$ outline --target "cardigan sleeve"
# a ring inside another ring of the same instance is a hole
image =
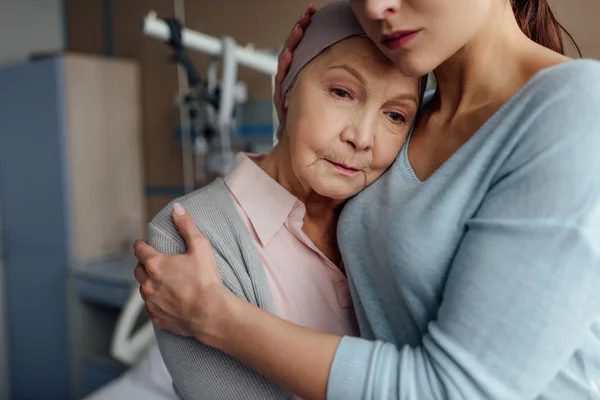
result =
[[[272,400],[291,399],[291,395],[251,368],[220,351],[204,344],[192,337],[183,337],[155,327],[155,333],[162,357],[172,378],[175,391],[182,400],[208,399],[213,400],[229,400],[258,399]],[[197,208],[199,204],[184,200],[179,200],[194,217],[200,228],[209,238],[214,247],[221,248],[215,254],[225,286],[237,296],[247,301],[253,292],[247,288],[248,276],[244,273],[245,269],[237,265],[240,261],[238,257],[233,257],[219,238],[226,235],[221,232],[218,236],[205,224],[198,220]],[[148,243],[160,252],[168,254],[180,254],[186,251],[185,243],[178,233],[170,215],[171,207],[167,206],[149,225],[148,234]],[[226,244],[232,246],[236,241],[229,235]],[[257,303],[253,297],[251,302]],[[221,225],[226,225],[223,220]]]

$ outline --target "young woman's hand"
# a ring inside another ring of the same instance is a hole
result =
[[[315,5],[311,4],[295,25],[285,42],[282,50],[278,58],[278,70],[275,79],[274,98],[273,98],[276,108],[279,122],[281,123],[284,117],[285,112],[284,105],[284,100],[281,91],[281,86],[291,63],[292,62],[293,52],[303,37],[304,31],[309,24],[312,16],[316,11]]]
[[[179,255],[169,255],[158,252],[144,241],[137,241],[134,246],[135,254],[138,261],[134,274],[140,285],[140,292],[146,304],[146,311],[153,322],[159,327],[184,336],[193,336],[209,345],[217,331],[215,315],[221,315],[226,307],[224,303],[229,293],[223,285],[215,257],[208,239],[201,234],[190,214],[180,204],[174,204],[172,217],[179,232],[187,244],[187,252]]]

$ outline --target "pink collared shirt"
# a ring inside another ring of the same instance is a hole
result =
[[[351,302],[347,278],[312,242],[302,230],[305,207],[301,202],[262,170],[254,161],[265,156],[239,153],[232,169],[225,178],[225,182],[231,193],[240,215],[251,233],[259,256],[265,269],[276,315],[291,322],[316,330],[341,335],[359,336],[354,312]]]

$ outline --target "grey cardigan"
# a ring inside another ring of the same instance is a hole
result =
[[[237,296],[271,313],[272,305],[265,272],[246,226],[240,217],[227,187],[222,179],[217,179],[213,183],[176,200],[185,207],[195,220],[200,230],[211,241],[220,270],[224,285]],[[292,395],[260,374],[224,353],[206,345],[193,338],[180,336],[155,327],[155,335],[165,364],[172,378],[175,391],[182,400],[218,400],[255,399],[266,400],[291,399]],[[185,252],[186,246],[184,241],[177,232],[171,217],[171,203],[162,210],[158,214],[149,224],[148,243],[161,252],[168,254],[180,254]]]

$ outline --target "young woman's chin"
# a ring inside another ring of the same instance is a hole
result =
[[[402,73],[404,75],[408,77],[417,78],[426,75],[434,70],[438,65],[431,58],[424,54],[419,54],[415,52],[400,52],[402,51],[392,52],[386,49],[384,53],[399,69]]]

